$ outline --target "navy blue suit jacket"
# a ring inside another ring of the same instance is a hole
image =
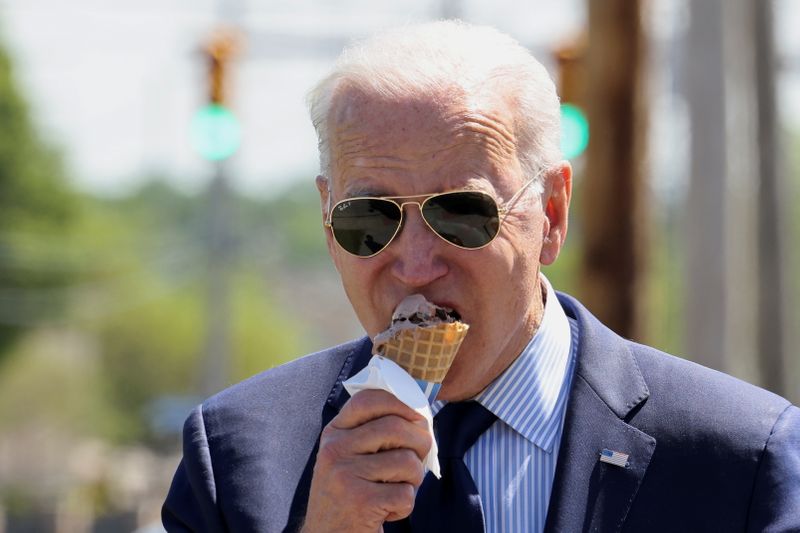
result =
[[[568,316],[579,321],[579,349],[545,530],[549,532],[601,531],[670,532],[800,531],[800,410],[785,399],[731,377],[620,338],[597,321],[578,301],[559,293],[559,299]],[[320,432],[349,398],[340,383],[366,365],[370,355],[370,339],[362,339],[294,361],[256,376],[214,396],[192,412],[184,427],[184,455],[163,508],[162,518],[167,531],[262,532],[294,531],[302,525]],[[630,454],[629,464],[625,469],[597,461],[603,448]]]

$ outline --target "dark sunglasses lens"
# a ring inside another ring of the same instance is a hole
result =
[[[429,225],[442,237],[453,244],[466,248],[479,248],[489,243],[496,235],[499,229],[499,215],[496,203],[490,196],[479,192],[454,192],[433,197],[424,205],[423,214]]]
[[[341,247],[352,254],[364,257],[374,255],[385,247],[391,240],[397,231],[401,221],[401,212],[398,206],[392,202],[380,199],[354,199],[342,202],[334,207],[331,217],[331,225],[334,237]]]

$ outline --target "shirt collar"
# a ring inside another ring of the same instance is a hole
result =
[[[537,446],[550,454],[556,439],[563,409],[557,409],[559,395],[566,381],[571,349],[571,329],[567,318],[549,281],[542,274],[540,278],[546,290],[546,302],[541,324],[531,340],[514,362],[484,390],[475,399],[513,429]]]

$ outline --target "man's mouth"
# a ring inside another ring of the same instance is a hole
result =
[[[436,311],[436,316],[442,320],[447,320],[449,317],[457,321],[461,321],[461,315],[458,311],[449,307],[439,307]]]
[[[455,305],[450,302],[446,301],[439,301],[431,300],[437,307],[437,317],[443,320],[447,320],[449,318],[453,320],[460,321],[462,320],[462,315],[458,310]]]
[[[421,294],[414,294],[406,297],[396,306],[392,316],[392,324],[404,322],[415,324],[421,324],[431,322],[452,322],[461,321],[461,315],[452,305],[435,303]]]

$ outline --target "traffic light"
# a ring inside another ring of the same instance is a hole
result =
[[[205,159],[211,161],[220,161],[226,159],[235,153],[241,142],[240,126],[237,118],[229,109],[220,104],[214,103],[209,103],[195,112],[191,125],[191,141],[196,151]]]
[[[588,120],[585,113],[581,108],[569,103],[561,103],[561,150],[564,158],[569,159],[573,159],[582,154],[588,145],[589,137],[589,127]]]
[[[197,152],[205,159],[212,161],[220,161],[226,159],[235,153],[241,143],[241,135],[239,121],[231,110],[226,106],[228,98],[227,87],[231,61],[240,49],[239,35],[231,31],[218,31],[210,40],[202,51],[207,63],[207,77],[208,103],[196,111],[192,119],[190,135],[192,144]]]
[[[573,159],[578,157],[585,151],[589,141],[589,126],[585,104],[585,61],[587,38],[584,34],[561,46],[554,52],[559,68],[559,94],[561,98],[561,148],[563,156],[567,159]]]

